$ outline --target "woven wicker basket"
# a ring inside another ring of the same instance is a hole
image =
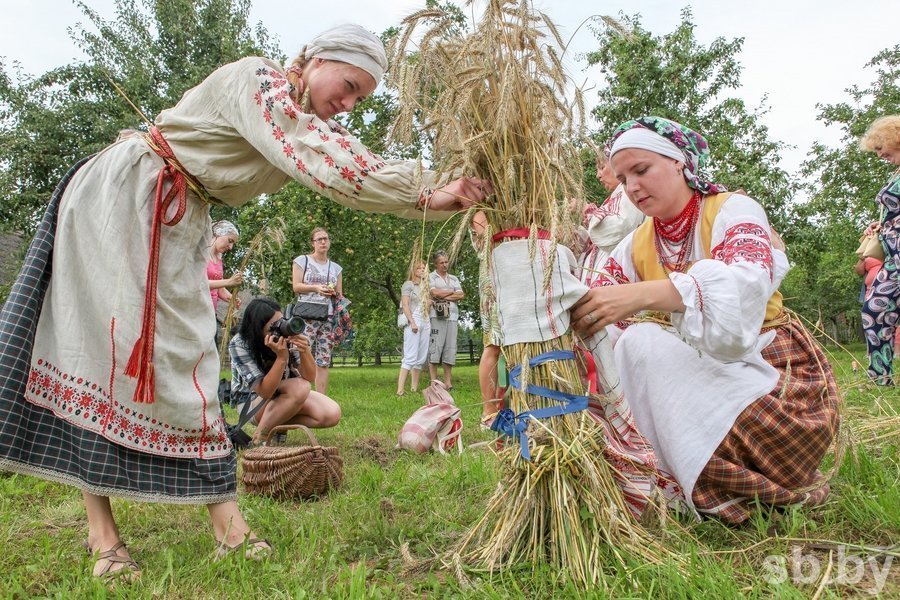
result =
[[[273,428],[268,435],[265,446],[256,447],[244,452],[242,459],[242,481],[247,492],[279,499],[306,499],[327,494],[331,490],[339,486],[343,477],[343,462],[336,447],[322,447],[308,428],[301,425],[285,425]],[[308,436],[311,446],[268,446],[275,433],[301,428]]]

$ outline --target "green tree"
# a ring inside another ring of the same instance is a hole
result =
[[[818,119],[830,127],[838,127],[841,132],[840,143],[834,148],[819,144],[813,145],[801,170],[809,182],[806,187],[809,199],[793,208],[789,227],[785,233],[790,245],[790,256],[796,267],[784,284],[785,294],[793,297],[797,309],[810,315],[821,315],[823,319],[832,321],[846,314],[852,322],[857,320],[860,279],[853,271],[860,230],[869,222],[878,218],[878,211],[875,198],[894,168],[871,152],[862,152],[857,143],[873,120],[881,116],[900,112],[900,44],[877,53],[865,66],[875,71],[872,83],[864,88],[854,85],[847,89],[848,101],[819,106]]]
[[[873,120],[881,116],[900,113],[900,44],[880,52],[866,64],[866,68],[875,70],[875,80],[867,87],[852,86],[846,90],[850,101],[817,106],[820,112],[817,118],[829,127],[838,127],[841,131],[841,140],[837,147],[832,148],[817,143],[811,148],[808,159],[803,166],[803,174],[813,182],[809,184],[810,199],[804,206],[805,211],[822,220],[849,219],[859,227],[878,217],[877,208],[874,198],[895,168],[879,158],[872,152],[862,152],[857,143]]]
[[[0,221],[8,228],[31,231],[54,186],[72,163],[112,142],[120,129],[142,127],[142,120],[110,83],[114,81],[150,121],[162,110],[174,104],[186,90],[195,85],[217,67],[248,55],[280,56],[276,47],[270,45],[267,32],[260,24],[251,29],[248,19],[251,0],[140,0],[117,0],[115,20],[105,21],[83,1],[77,4],[94,27],[73,26],[72,37],[88,57],[84,62],[59,67],[33,79],[17,69],[15,80],[7,71],[7,63],[0,58]]]
[[[719,37],[707,46],[697,43],[691,9],[683,9],[681,22],[672,33],[656,36],[641,27],[639,15],[622,17],[623,29],[607,27],[594,30],[601,47],[587,55],[589,65],[601,64],[607,83],[598,93],[597,104],[592,113],[600,123],[600,138],[607,138],[616,126],[628,119],[643,115],[657,115],[676,120],[703,133],[708,139],[712,154],[708,170],[714,180],[734,189],[743,188],[766,208],[776,228],[783,227],[787,203],[797,188],[779,164],[779,152],[785,145],[770,138],[768,128],[760,122],[766,108],[748,109],[742,100],[728,95],[740,87],[741,66],[738,59],[743,43],[742,37],[730,40]]]

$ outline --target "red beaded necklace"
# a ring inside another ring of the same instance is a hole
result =
[[[694,240],[694,229],[699,220],[701,195],[699,191],[695,191],[690,200],[680,214],[670,221],[664,222],[657,217],[653,218],[655,249],[661,265],[670,272],[675,271],[682,272],[687,268]]]

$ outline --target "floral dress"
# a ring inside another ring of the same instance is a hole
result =
[[[865,335],[869,359],[867,375],[879,385],[893,385],[893,370],[894,346],[893,341],[900,317],[898,306],[900,299],[900,172],[894,174],[876,198],[883,215],[880,236],[886,259],[869,287],[862,308],[862,323]]]

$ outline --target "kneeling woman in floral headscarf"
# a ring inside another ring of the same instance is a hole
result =
[[[617,246],[606,265],[607,275],[599,279],[573,312],[574,328],[590,335],[604,326],[610,330],[624,391],[640,430],[653,442],[662,467],[675,477],[690,504],[698,511],[735,523],[748,519],[753,500],[765,505],[817,504],[827,496],[828,488],[818,468],[837,431],[839,395],[830,366],[818,345],[801,324],[784,311],[778,287],[789,267],[784,251],[772,245],[773,233],[763,208],[755,200],[703,179],[698,172],[709,153],[704,137],[679,124],[659,117],[643,117],[622,124],[613,135],[610,162],[632,202],[650,218]]]

